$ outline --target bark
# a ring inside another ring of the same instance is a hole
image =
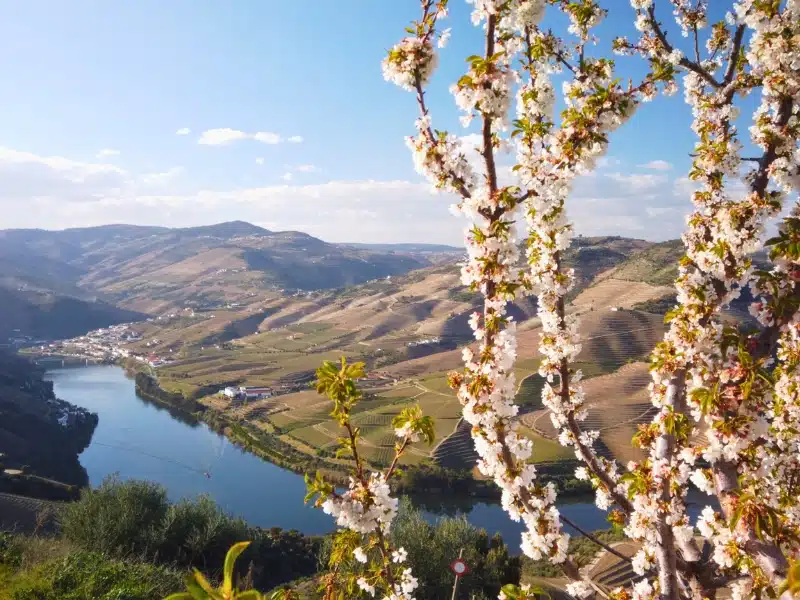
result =
[[[666,521],[670,510],[664,506],[659,513],[657,528],[660,538],[656,553],[659,574],[660,596],[662,600],[677,600],[679,596],[677,561],[677,554],[674,535],[671,524]],[[685,409],[685,371],[680,371],[670,379],[665,401],[666,405],[672,407],[676,413],[682,413]],[[658,438],[656,445],[656,460],[669,463],[675,451],[676,445],[675,435],[670,434],[664,434]],[[660,501],[666,505],[670,504],[671,496],[669,486],[670,478],[665,478],[661,483]]]

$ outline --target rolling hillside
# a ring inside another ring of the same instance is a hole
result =
[[[4,307],[0,313],[0,342],[4,342],[8,338],[27,336],[31,338],[48,340],[75,337],[91,330],[116,324],[139,321],[147,316],[141,313],[120,308],[104,302],[94,302],[48,292],[13,289],[0,287],[0,306]]]
[[[403,248],[401,252],[357,248],[327,243],[301,232],[274,232],[239,221],[209,226],[178,229],[116,225],[58,231],[30,230],[0,230],[0,284],[10,287],[50,291],[80,298],[97,298],[125,308],[153,314],[168,309],[190,305],[199,307],[218,306],[229,303],[248,304],[270,291],[330,289],[400,274],[432,264],[424,255],[432,252]]]
[[[387,461],[393,445],[390,417],[405,405],[418,404],[435,419],[438,444],[435,449],[417,448],[404,459],[409,464],[430,459],[444,466],[469,468],[474,462],[468,428],[460,424],[460,406],[445,380],[447,371],[462,367],[461,346],[474,343],[467,323],[470,313],[480,307],[480,297],[461,286],[458,265],[441,264],[369,282],[296,297],[270,296],[243,309],[219,310],[183,323],[179,319],[169,324],[148,323],[134,349],[168,353],[178,361],[157,371],[161,384],[171,391],[182,392],[248,426],[255,435],[275,436],[301,453],[331,458],[340,430],[330,419],[328,403],[307,388],[321,362],[345,355],[351,360],[364,360],[375,377],[366,386],[368,394],[355,419],[365,436],[363,454],[377,465]],[[575,269],[576,284],[568,310],[579,315],[584,339],[579,362],[597,410],[591,414],[603,431],[600,441],[606,454],[623,458],[631,455],[626,441],[638,422],[647,417],[647,373],[643,362],[664,331],[663,317],[656,311],[638,310],[643,303],[658,303],[675,292],[649,275],[670,268],[671,254],[650,242],[613,237],[578,238],[564,259]],[[517,376],[524,431],[535,440],[534,460],[546,462],[570,457],[554,438],[554,432],[539,424],[541,381],[537,376],[539,330],[535,296],[520,299],[509,311],[519,323]],[[280,395],[241,406],[213,393],[224,385],[271,385]]]
[[[415,448],[404,460],[411,463],[430,460],[446,466],[470,467],[474,462],[468,430],[460,421],[461,407],[446,383],[446,372],[462,367],[461,347],[474,343],[467,321],[482,301],[479,295],[463,287],[450,249],[418,245],[371,248],[336,247],[302,234],[255,232],[250,225],[233,223],[199,231],[167,230],[150,231],[153,242],[122,227],[112,255],[96,257],[102,244],[85,249],[70,264],[88,270],[79,280],[80,289],[93,288],[136,306],[148,299],[150,308],[182,306],[133,327],[142,338],[127,345],[130,351],[165,358],[168,364],[156,368],[159,384],[170,392],[179,392],[245,426],[253,437],[280,441],[284,448],[337,463],[332,452],[341,433],[329,416],[330,406],[308,388],[321,361],[345,357],[366,362],[371,375],[355,421],[365,434],[363,454],[376,465],[385,463],[392,451],[391,416],[404,406],[417,403],[436,420],[437,447],[433,449]],[[646,363],[651,349],[664,333],[663,314],[675,293],[670,282],[681,247],[676,241],[659,244],[618,237],[577,238],[563,259],[574,270],[576,281],[567,310],[580,317],[583,342],[577,366],[583,371],[591,408],[591,423],[600,428],[602,451],[623,461],[633,456],[628,441],[637,424],[648,417]],[[534,461],[546,462],[568,458],[540,406],[541,380],[538,375],[540,325],[536,315],[536,297],[521,297],[508,311],[518,323],[517,397],[523,431],[535,441]],[[356,275],[343,267],[337,275],[327,270],[339,261],[348,266],[355,254],[379,251],[370,268],[405,268],[412,262],[425,263],[424,253],[441,251],[449,260],[410,271],[370,277],[364,282],[303,291],[276,288],[283,272],[276,265],[304,261],[284,277],[331,282]],[[272,386],[277,396],[241,406],[216,392],[226,385]],[[48,245],[48,260],[63,259]]]

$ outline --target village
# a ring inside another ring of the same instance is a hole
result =
[[[77,359],[88,362],[111,363],[128,357],[142,362],[153,368],[173,363],[172,359],[159,356],[154,353],[139,353],[123,346],[126,344],[141,341],[141,336],[131,328],[132,323],[125,323],[98,329],[91,331],[84,335],[69,339],[48,342],[39,340],[31,343],[24,353],[33,355],[38,359]]]

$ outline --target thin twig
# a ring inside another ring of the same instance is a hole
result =
[[[704,79],[712,86],[719,89],[723,85],[719,82],[705,69],[698,63],[683,56],[680,61],[680,65],[694,72]],[[650,18],[650,23],[659,41],[664,48],[666,52],[671,53],[674,49],[672,45],[668,42],[665,32],[661,28],[655,16],[655,1],[648,9],[648,14]]]
[[[583,536],[590,540],[608,552],[627,562],[631,563],[632,559],[626,556],[604,542],[603,542],[591,533],[587,532],[562,514],[560,514],[560,520],[574,529]]]

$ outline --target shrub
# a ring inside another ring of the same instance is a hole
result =
[[[169,506],[157,532],[159,559],[180,564],[193,565],[211,558],[224,555],[232,544],[248,538],[247,525],[243,520],[229,517],[208,497],[202,496],[194,501],[183,501]]]
[[[62,531],[69,541],[86,550],[103,552],[118,558],[136,557],[163,564],[202,569],[212,579],[221,573],[226,553],[233,544],[247,540],[252,542],[239,561],[240,577],[249,569],[254,584],[265,589],[316,572],[319,541],[293,531],[285,532],[278,528],[267,530],[251,527],[243,520],[226,514],[215,502],[205,496],[172,504],[168,503],[165,490],[159,485],[137,481],[120,482],[117,478],[108,478],[95,490],[84,490],[80,500],[66,507],[62,519]]]
[[[169,506],[164,488],[154,483],[139,481],[120,482],[116,477],[109,477],[97,489],[84,489],[78,502],[67,505],[62,516],[62,531],[69,540],[82,547],[96,551],[113,553],[120,556],[132,554],[145,555],[152,552],[158,547],[160,540],[157,533],[167,514]]]
[[[441,519],[435,524],[428,523],[420,511],[414,508],[408,499],[403,498],[396,518],[392,525],[391,536],[394,546],[404,548],[408,553],[408,564],[413,565],[415,576],[419,578],[420,586],[414,593],[418,600],[448,598],[451,592],[454,579],[449,567],[463,548],[463,558],[470,568],[469,573],[461,579],[459,586],[460,596],[472,598],[497,598],[500,588],[507,583],[519,583],[521,571],[520,559],[509,555],[508,549],[498,534],[490,538],[485,531],[472,525],[463,517]]]

